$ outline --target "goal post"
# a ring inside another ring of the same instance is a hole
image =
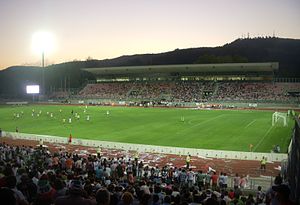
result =
[[[281,123],[284,125],[282,126],[287,126],[287,113],[277,112],[276,112],[272,114],[272,126],[275,126],[275,124]]]

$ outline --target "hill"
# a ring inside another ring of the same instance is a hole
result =
[[[198,48],[178,49],[168,52],[156,54],[147,54],[125,55],[117,58],[101,60],[89,59],[85,61],[76,61],[57,64],[46,67],[45,73],[46,79],[46,86],[47,90],[51,90],[63,87],[71,87],[78,88],[88,79],[93,79],[92,75],[79,69],[86,67],[136,66],[141,65],[156,65],[179,64],[208,63],[226,63],[249,62],[267,62],[274,61],[279,62],[279,70],[276,77],[296,77],[300,78],[300,59],[298,56],[300,52],[300,39],[270,38],[256,38],[254,39],[238,39],[228,44],[218,47],[204,47]],[[42,75],[40,67],[14,66],[6,69],[0,72],[0,95],[4,96],[9,95],[18,96],[24,93],[25,84],[32,83],[39,83]]]

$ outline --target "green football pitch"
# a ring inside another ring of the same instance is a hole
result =
[[[41,105],[28,105],[26,106],[0,106],[0,128],[4,131],[15,131],[17,126],[20,133],[25,133],[50,135],[67,137],[71,134],[75,138],[120,142],[192,148],[243,151],[249,151],[249,145],[253,144],[253,151],[258,152],[270,152],[273,146],[278,144],[284,153],[287,149],[291,135],[293,124],[293,120],[289,118],[287,128],[280,124],[271,126],[272,112],[268,111],[236,110],[201,110],[178,108],[144,108],[122,107],[83,106]],[[75,118],[76,114],[80,116],[79,120]],[[71,123],[68,122],[71,117]]]

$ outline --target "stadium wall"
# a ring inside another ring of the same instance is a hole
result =
[[[102,141],[72,138],[72,145],[77,145],[93,147],[98,147],[112,149],[117,149],[129,151],[133,151],[151,153],[173,154],[178,155],[187,155],[196,156],[202,158],[214,158],[227,159],[250,160],[261,160],[263,156],[267,157],[268,162],[279,162],[283,160],[287,159],[287,154],[277,153],[270,153],[248,152],[236,151],[214,150],[204,149],[186,148],[174,147],[150,145],[136,144],[125,143]],[[54,136],[42,135],[30,134],[11,132],[3,132],[3,136],[5,136],[14,139],[19,139],[40,141],[40,139],[51,144],[55,143],[68,144],[68,138]]]
[[[292,192],[291,193],[291,198],[295,200],[296,204],[300,204],[300,119],[296,117],[295,122],[294,130],[291,142],[289,147],[287,163],[286,171],[285,176],[285,180],[287,180],[290,186]]]

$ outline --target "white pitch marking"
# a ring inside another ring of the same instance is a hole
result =
[[[254,120],[249,123],[248,124],[245,128],[246,128],[253,124],[256,120]]]
[[[262,143],[265,138],[269,133],[271,130],[273,126],[270,126],[270,127],[263,137],[262,138],[256,146],[255,144],[255,148],[254,146],[253,150],[254,152],[261,143]]]

